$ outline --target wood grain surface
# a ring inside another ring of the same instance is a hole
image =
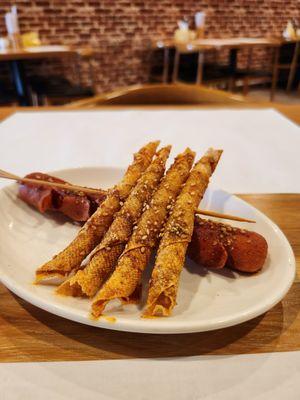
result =
[[[154,357],[187,356],[205,354],[236,354],[300,350],[300,194],[250,194],[240,196],[270,217],[283,231],[292,245],[296,257],[297,267],[297,276],[295,282],[286,297],[275,307],[263,315],[245,323],[232,327],[205,333],[173,335],[156,335],[119,332],[96,328],[79,324],[53,315],[35,307],[11,293],[0,283],[0,362],[50,361],[114,359]],[[300,106],[296,105],[292,106],[276,105],[274,107],[296,123],[300,123]],[[7,109],[0,109],[0,119],[4,119],[18,109]],[[263,108],[270,107],[269,102],[261,105],[248,103],[247,108]],[[115,109],[121,107],[109,107]],[[188,108],[181,106],[177,108]],[[198,107],[187,107],[194,109]]]
[[[173,335],[158,335],[129,333],[106,330],[83,325],[56,316],[46,312],[30,304],[11,293],[2,285],[0,285],[0,362],[45,361],[80,360],[114,359],[129,358],[184,356],[206,354],[236,354],[281,351],[300,350],[300,244],[300,212],[300,195],[287,194],[265,195],[242,195],[241,197],[264,212],[278,224],[287,236],[295,252],[298,272],[296,280],[286,297],[276,306],[264,315],[237,326],[205,333]]]
[[[188,48],[190,47],[195,48],[202,50],[209,50],[213,49],[217,50],[224,49],[238,49],[258,47],[273,47],[280,46],[284,41],[277,38],[269,38],[265,37],[258,38],[244,37],[237,37],[235,38],[202,38],[196,39],[186,42],[184,42],[184,46]],[[163,39],[157,40],[152,41],[152,48],[156,48],[160,49],[166,47],[170,48],[175,47],[182,45],[183,44],[173,39],[175,38],[171,38]]]
[[[35,51],[29,51],[25,49],[21,49],[17,50],[10,49],[2,50],[0,53],[0,62],[3,61],[28,60],[35,59],[58,58],[73,57],[78,55],[84,57],[90,57],[93,53],[92,48],[82,48],[66,46],[58,50],[56,46],[46,46],[47,48],[41,46],[40,50],[39,47],[35,48]]]

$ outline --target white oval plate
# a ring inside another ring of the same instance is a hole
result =
[[[141,309],[134,305],[123,307],[118,304],[112,304],[106,313],[116,318],[115,323],[104,317],[96,321],[89,318],[90,300],[55,295],[53,287],[49,286],[32,284],[36,268],[48,260],[56,253],[67,245],[75,235],[79,227],[61,218],[41,214],[17,198],[17,184],[5,188],[0,191],[0,270],[2,283],[19,296],[38,307],[65,318],[82,323],[99,327],[117,330],[148,333],[184,333],[206,331],[230,326],[244,322],[266,312],[282,299],[290,288],[295,276],[295,259],[291,248],[286,238],[278,227],[262,213],[238,198],[219,189],[209,187],[200,207],[238,215],[257,220],[257,224],[234,223],[234,225],[248,229],[253,229],[265,237],[269,246],[268,258],[262,271],[251,276],[246,276],[227,270],[218,273],[204,270],[187,260],[186,265],[182,273],[177,305],[171,317],[167,318],[145,319],[140,318]],[[122,175],[123,171],[118,168],[82,168],[57,171],[55,175],[71,182],[93,187],[111,187]]]

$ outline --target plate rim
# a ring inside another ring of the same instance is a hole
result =
[[[255,213],[259,214],[260,218],[267,222],[276,233],[280,235],[280,240],[284,242],[289,264],[289,274],[285,277],[286,282],[280,293],[275,294],[271,297],[269,302],[265,302],[264,306],[259,308],[257,307],[248,309],[245,313],[234,318],[230,317],[217,321],[212,320],[208,326],[203,327],[198,320],[188,322],[185,327],[184,321],[173,321],[170,326],[164,324],[171,320],[158,318],[149,320],[143,318],[143,321],[152,322],[135,326],[137,321],[120,318],[114,323],[110,322],[103,317],[95,321],[87,316],[83,317],[75,312],[62,309],[58,304],[52,303],[27,290],[25,285],[21,285],[9,277],[0,263],[0,271],[4,272],[0,275],[0,281],[10,290],[18,296],[34,306],[58,316],[66,319],[94,327],[120,331],[151,334],[181,334],[211,331],[237,325],[257,317],[263,314],[272,308],[284,298],[290,289],[294,282],[296,271],[296,262],[293,250],[288,240],[282,231],[272,220],[259,210],[244,200],[214,185],[210,184],[210,188],[217,189],[230,196],[234,196],[235,200],[253,209]],[[50,174],[56,174],[85,169],[93,169],[112,170],[122,173],[124,172],[124,168],[112,166],[89,166],[68,168],[47,172]],[[15,183],[1,187],[0,192],[9,189],[14,189],[17,184]],[[155,321],[161,321],[157,325]]]

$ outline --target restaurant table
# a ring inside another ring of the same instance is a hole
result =
[[[54,46],[51,45],[47,46],[39,46],[15,50],[12,49],[0,50],[0,62],[7,62],[9,65],[14,86],[18,97],[19,106],[32,106],[32,98],[24,64],[24,61],[37,59],[58,58],[68,58],[72,57],[74,58],[82,56],[89,56],[93,53],[91,49],[85,49],[75,48],[68,46]]]
[[[201,333],[173,335],[141,334],[100,329],[73,322],[46,312],[28,303],[12,293],[0,283],[0,362],[73,361],[111,360],[177,357],[208,355],[247,355],[255,353],[273,353],[300,350],[300,211],[300,193],[256,193],[244,194],[239,196],[260,210],[273,220],[282,230],[290,242],[296,257],[297,273],[293,286],[282,301],[266,313],[247,322],[224,329]],[[287,105],[271,104],[274,108],[296,124],[300,124],[300,105]],[[129,109],[148,110],[219,110],[223,107],[205,106],[172,106],[168,107],[146,106],[142,107],[133,107]],[[239,110],[265,109],[270,108],[270,104],[249,104],[234,107]],[[17,108],[13,109],[1,108],[0,117],[2,121],[16,112],[25,110]],[[96,107],[95,111],[128,110],[127,106]],[[48,111],[75,112],[49,106]],[[35,108],[26,108],[26,112],[42,110]],[[86,372],[92,367],[88,363]],[[120,375],[114,384],[118,385]],[[52,373],[50,365],[47,372]],[[210,371],[213,375],[217,371]],[[122,399],[127,397],[115,397]]]
[[[202,54],[207,51],[212,51],[210,50],[219,51],[225,49],[229,49],[229,72],[233,77],[237,69],[237,58],[238,50],[243,49],[247,49],[251,50],[257,47],[268,47],[274,49],[274,59],[276,56],[276,49],[280,46],[281,42],[279,39],[274,38],[262,38],[240,37],[235,38],[214,38],[196,39],[189,42],[181,43],[177,42],[173,39],[157,40],[152,41],[152,48],[157,49],[164,49],[163,76],[163,80],[165,84],[168,80],[169,58],[169,51],[171,47],[176,49],[174,65],[173,80],[174,80],[177,74],[179,61],[179,52],[198,52],[199,55],[198,60],[197,77],[196,82],[201,84],[203,61]]]

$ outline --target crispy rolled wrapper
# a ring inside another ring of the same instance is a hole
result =
[[[134,156],[134,161],[128,168],[121,182],[109,191],[106,198],[91,217],[85,224],[73,241],[61,252],[50,261],[39,268],[36,272],[36,283],[53,283],[51,278],[65,278],[73,271],[78,269],[85,258],[96,246],[100,242],[113,220],[115,213],[121,208],[121,202],[124,202],[142,174],[150,164],[158,146],[159,142],[151,142],[142,148]]]
[[[230,226],[230,225],[210,220],[206,220],[196,216],[195,221],[193,235],[188,250],[188,256],[197,263],[207,268],[221,269],[226,266],[233,269],[244,272],[251,273],[259,271],[263,266],[267,257],[268,245],[264,237],[258,233]]]
[[[84,269],[80,270],[72,277],[63,283],[57,290],[58,294],[77,296],[84,296],[93,297],[105,280],[113,270],[117,262],[118,258],[121,254],[132,233],[133,226],[141,215],[144,205],[148,203],[154,191],[157,187],[164,173],[166,163],[172,146],[167,146],[159,151],[156,157],[141,177],[127,199],[120,211],[116,216],[112,224],[101,242],[94,251],[90,261]]]
[[[194,225],[194,219],[195,211],[206,190],[210,177],[215,169],[221,155],[222,151],[218,150],[209,149],[203,157],[197,162],[176,201],[172,212],[167,222],[159,247],[154,268],[152,273],[146,307],[143,317],[162,316],[169,316],[172,310],[176,304],[176,300],[180,276],[185,260],[186,251],[192,236]]]
[[[188,149],[183,153],[177,156],[172,166],[170,167],[153,196],[149,205],[142,215],[124,251],[120,257],[117,265],[113,273],[100,290],[93,301],[92,308],[92,315],[96,317],[100,316],[107,302],[115,298],[121,299],[125,302],[134,302],[139,299],[139,287],[141,280],[142,273],[148,263],[152,250],[157,244],[158,238],[168,213],[187,178],[195,157],[195,153]]]

